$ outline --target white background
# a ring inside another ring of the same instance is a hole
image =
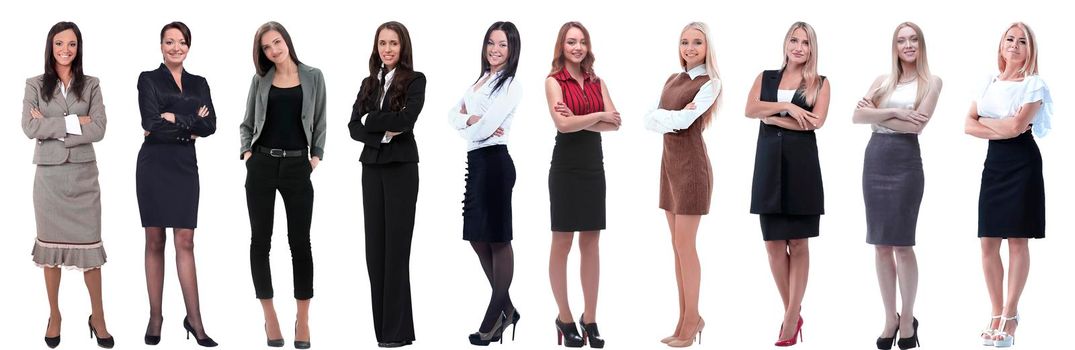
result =
[[[140,349],[148,315],[143,268],[143,243],[133,180],[141,135],[135,85],[139,72],[158,67],[160,27],[177,19],[192,27],[193,41],[186,69],[209,79],[218,116],[218,134],[198,141],[202,190],[197,250],[203,314],[209,334],[227,350],[264,347],[261,312],[254,295],[248,267],[249,230],[243,185],[246,172],[238,158],[238,131],[252,69],[252,35],[263,22],[276,19],[290,30],[300,60],[324,71],[329,96],[326,157],[313,175],[316,197],[312,234],[316,273],[311,326],[313,345],[319,349],[368,348],[375,346],[364,257],[358,155],[363,145],[348,138],[346,125],[360,80],[366,75],[374,28],[387,19],[407,24],[413,39],[415,68],[428,76],[425,108],[415,128],[421,155],[421,182],[411,268],[417,349],[467,348],[466,335],[478,328],[490,291],[470,245],[460,239],[465,146],[446,123],[446,112],[479,75],[479,51],[485,29],[498,19],[517,23],[523,44],[518,80],[527,89],[511,130],[510,150],[518,170],[514,201],[516,271],[512,295],[523,316],[513,349],[553,348],[555,308],[547,277],[549,234],[547,174],[555,130],[546,111],[542,81],[547,73],[557,30],[564,21],[579,20],[590,29],[598,74],[604,79],[625,121],[621,131],[603,134],[608,191],[608,229],[602,233],[602,279],[598,320],[610,348],[663,348],[658,340],[672,332],[678,311],[671,250],[664,214],[656,207],[661,137],[642,128],[642,114],[656,102],[667,75],[678,71],[677,44],[681,28],[692,19],[709,22],[723,78],[724,101],[706,137],[715,175],[712,212],[702,220],[698,240],[703,269],[701,312],[706,319],[705,348],[768,349],[776,338],[782,310],[767,264],[756,216],[748,213],[757,121],[742,117],[746,95],[758,72],[780,67],[784,32],[797,19],[816,27],[819,72],[831,78],[832,100],[828,122],[818,135],[827,200],[820,238],[811,239],[812,271],[803,309],[805,341],[799,349],[871,348],[882,327],[882,311],[875,278],[872,247],[866,244],[860,176],[869,127],[851,124],[851,112],[875,76],[889,72],[891,31],[902,21],[912,20],[924,28],[932,71],[945,81],[933,120],[921,138],[927,183],[919,221],[917,250],[921,273],[917,309],[923,346],[938,349],[973,349],[990,312],[981,272],[977,222],[977,193],[987,142],[963,134],[962,120],[984,76],[996,71],[997,42],[1011,21],[1025,21],[1038,33],[1041,73],[1056,100],[1054,132],[1041,141],[1048,193],[1048,239],[1031,244],[1033,263],[1023,299],[1017,346],[1027,349],[1059,348],[1070,335],[1070,306],[1071,185],[1065,180],[1072,143],[1066,96],[1070,96],[1070,29],[1057,4],[1042,1],[953,3],[934,1],[909,1],[872,4],[768,1],[734,2],[670,1],[634,3],[388,2],[374,7],[365,3],[184,1],[111,4],[53,1],[8,3],[0,15],[5,67],[0,72],[0,108],[9,120],[0,131],[0,145],[10,166],[1,175],[4,183],[0,331],[4,349],[41,348],[48,312],[41,270],[33,266],[29,254],[35,233],[31,196],[33,144],[17,126],[25,78],[42,73],[42,43],[52,23],[74,20],[84,32],[84,72],[100,78],[110,124],[106,139],[96,144],[103,202],[104,241],[110,258],[104,269],[106,319],[119,349]],[[65,272],[61,292],[64,349],[94,349],[83,322],[90,307],[78,272]],[[278,310],[288,347],[293,339],[290,266],[282,204],[278,203],[273,265]],[[180,330],[184,311],[169,248],[162,349],[189,348]],[[572,307],[576,317],[583,311],[576,250],[569,265]]]

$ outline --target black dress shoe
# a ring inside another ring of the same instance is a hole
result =
[[[44,337],[44,340],[46,344],[49,348],[56,348],[60,343],[60,339],[61,341],[60,335],[55,336],[57,337]],[[48,324],[51,324],[51,318],[49,318]],[[47,333],[47,329],[46,327],[46,331]]]
[[[185,317],[183,323],[184,328],[187,333],[187,339],[189,339],[192,332],[194,334],[197,344],[204,347],[215,347],[219,344],[214,341],[214,340],[207,336],[204,338],[197,338],[197,334],[189,322],[188,317]]]
[[[382,342],[378,342],[378,347],[385,348],[393,348],[405,346],[413,344],[412,343],[412,341],[408,340],[404,341]]]
[[[99,347],[107,349],[110,349],[114,347],[114,337],[102,338],[97,335],[97,330],[93,327],[92,322],[92,315],[90,315],[87,322],[90,330],[90,334],[91,338],[96,337],[96,342]]]

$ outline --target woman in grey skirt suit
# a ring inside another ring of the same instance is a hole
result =
[[[32,253],[34,262],[43,269],[50,308],[50,316],[44,340],[49,347],[59,346],[61,317],[58,302],[61,266],[82,271],[89,292],[92,310],[88,326],[101,347],[111,348],[114,341],[106,329],[102,301],[100,267],[107,261],[101,238],[101,212],[98,173],[92,143],[102,139],[105,131],[106,117],[98,79],[84,74],[82,67],[82,36],[77,26],[70,22],[59,22],[52,27],[46,39],[46,58],[44,74],[27,79],[21,121],[24,133],[36,143],[33,161],[37,166],[33,190],[37,237]]]
[[[862,183],[867,225],[867,243],[875,245],[877,273],[885,314],[885,324],[876,344],[879,349],[890,349],[896,341],[896,335],[899,330],[899,347],[904,350],[917,346],[917,324],[913,312],[918,280],[918,269],[914,250],[917,219],[923,193],[924,181],[918,136],[932,116],[942,85],[940,78],[930,74],[926,53],[926,44],[921,29],[912,22],[904,22],[897,26],[892,39],[892,73],[877,77],[865,96],[858,104],[853,119],[857,124],[870,124],[873,132],[865,152]],[[902,302],[902,315],[896,312],[897,279]]]

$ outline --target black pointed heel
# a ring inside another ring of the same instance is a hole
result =
[[[46,344],[49,348],[56,348],[60,343],[61,339],[60,335],[55,336],[57,337],[50,337],[46,336],[45,335],[44,340]],[[48,329],[48,325],[51,324],[51,318],[49,318],[46,328],[46,334]]]
[[[189,322],[188,317],[185,317],[183,321],[183,326],[186,331],[187,335],[187,339],[189,339],[192,332],[195,337],[197,344],[203,347],[216,347],[218,344],[211,338],[207,336],[207,334],[205,338],[197,338],[197,332],[193,328]]]
[[[92,324],[92,315],[90,315],[87,322],[90,331],[90,335],[91,339],[96,338],[97,345],[102,348],[110,349],[114,347],[114,337],[102,338],[98,336],[96,330]]]
[[[905,338],[899,338],[897,342],[897,346],[902,350],[911,349],[920,346],[918,338],[918,329],[919,323],[916,318],[913,318],[913,327],[914,333],[911,337]]]

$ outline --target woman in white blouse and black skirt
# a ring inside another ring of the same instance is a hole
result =
[[[515,25],[510,22],[497,22],[488,28],[482,44],[481,74],[477,81],[467,88],[462,98],[448,113],[449,124],[467,141],[467,173],[463,207],[463,239],[470,242],[492,288],[492,295],[479,330],[468,337],[473,345],[487,345],[491,342],[501,340],[502,334],[508,325],[517,323],[520,317],[510,299],[509,290],[513,275],[512,222],[511,199],[516,177],[515,167],[507,148],[507,132],[510,128],[515,110],[522,97],[522,87],[513,82],[519,61],[520,36]]]
[[[966,133],[976,137],[990,140],[981,181],[978,234],[981,240],[983,270],[990,299],[992,316],[987,329],[981,333],[982,344],[1009,348],[1014,342],[1014,334],[1019,321],[1018,305],[1029,271],[1028,238],[1045,238],[1045,197],[1041,155],[1033,136],[1042,137],[1049,131],[1052,111],[1052,102],[1048,87],[1038,75],[1037,58],[1037,44],[1033,33],[1026,24],[1020,22],[1011,24],[1002,37],[998,50],[998,74],[989,77],[968,114],[965,124]],[[1000,253],[1001,242],[1008,240],[1009,256],[1007,299],[1003,288],[1005,272]]]

